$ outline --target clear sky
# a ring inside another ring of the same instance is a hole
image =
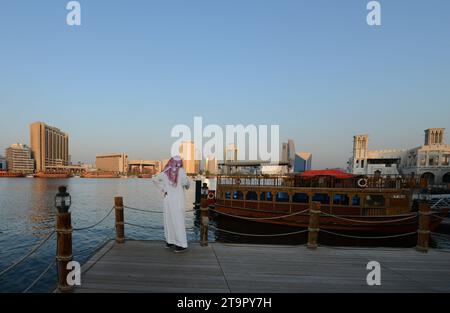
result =
[[[450,0],[382,0],[382,27],[369,27],[366,22],[368,0],[157,0],[88,0],[80,0],[82,8],[82,26],[76,27],[66,26],[66,0],[39,1],[1,0],[0,8],[0,151],[16,141],[29,143],[29,123],[40,120],[70,133],[72,160],[93,162],[97,153],[126,152],[132,158],[154,159],[167,157],[174,138],[170,138],[170,128],[179,123],[193,124],[193,116],[203,116],[205,124],[280,124],[282,140],[294,139],[298,150],[313,152],[314,168],[343,166],[351,154],[352,136],[357,133],[369,133],[371,148],[407,148],[420,145],[423,140],[423,129],[430,127],[445,127],[450,130]]]

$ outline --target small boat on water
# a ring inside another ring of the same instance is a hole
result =
[[[16,178],[25,177],[25,174],[21,173],[17,173],[4,171],[0,171],[0,178]]]
[[[120,178],[120,177],[117,173],[109,172],[88,172],[83,174],[79,177],[84,178]]]
[[[68,173],[64,172],[39,172],[33,175],[36,178],[70,178],[72,175]]]
[[[308,228],[310,216],[309,211],[313,202],[320,202],[320,229],[335,231],[383,234],[399,234],[417,232],[418,218],[417,208],[413,208],[412,195],[414,191],[425,188],[423,181],[417,181],[413,178],[395,177],[390,178],[358,176],[334,170],[327,171],[308,171],[301,174],[280,176],[260,175],[240,175],[218,176],[215,197],[215,214],[257,222],[290,226],[304,228]],[[448,207],[430,212],[430,231],[435,230],[448,213]]]

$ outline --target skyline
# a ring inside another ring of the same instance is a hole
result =
[[[168,3],[137,1],[131,5],[115,1],[81,2],[83,18],[81,27],[71,28],[65,25],[65,0],[46,3],[29,3],[25,1],[9,1],[0,6],[0,34],[2,41],[0,58],[0,106],[3,118],[0,128],[0,147],[2,151],[17,141],[29,145],[28,125],[40,119],[70,134],[72,160],[93,163],[96,154],[124,152],[134,159],[164,159],[170,154],[170,147],[175,139],[170,137],[170,129],[177,124],[192,125],[193,116],[203,116],[205,124],[280,124],[281,143],[292,137],[298,150],[311,152],[314,156],[314,168],[343,167],[351,155],[353,135],[369,133],[371,149],[395,148],[404,149],[421,145],[424,129],[435,127],[450,128],[450,41],[450,22],[446,15],[450,5],[441,1],[410,1],[382,2],[382,26],[376,29],[365,24],[367,1],[334,2],[326,1],[287,1],[264,3],[253,1],[207,2],[185,3],[178,1]]]

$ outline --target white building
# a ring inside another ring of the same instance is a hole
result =
[[[28,174],[33,173],[35,168],[35,162],[32,157],[32,153],[30,148],[23,144],[17,143],[12,145],[6,149],[6,158],[9,172]]]
[[[415,148],[404,150],[368,150],[368,135],[358,135],[354,136],[353,151],[353,155],[349,162],[349,171],[355,174],[368,175],[399,175],[397,174],[419,176],[427,179],[431,185],[450,184],[450,145],[445,144],[445,128],[433,128],[425,130],[425,138],[424,145]]]

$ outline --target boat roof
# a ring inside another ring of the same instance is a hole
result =
[[[328,176],[341,179],[347,179],[355,177],[353,174],[344,172],[340,170],[331,170],[325,169],[327,170],[309,170],[304,172],[300,174],[301,177],[305,177],[310,178],[320,176]]]

